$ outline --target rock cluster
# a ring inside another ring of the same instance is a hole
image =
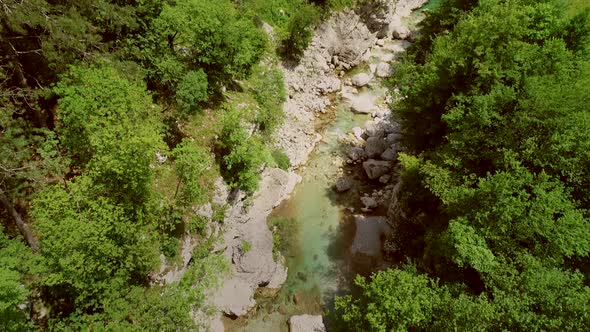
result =
[[[292,68],[287,66],[283,68],[284,77],[289,96],[283,107],[285,118],[284,125],[279,128],[275,138],[277,147],[281,148],[287,155],[295,168],[303,164],[321,137],[314,132],[314,119],[317,112],[325,112],[327,107],[331,104],[329,94],[340,91],[343,87],[340,78],[341,70],[345,70],[357,65],[364,59],[375,42],[375,37],[361,21],[360,17],[352,11],[346,11],[334,15],[328,20],[319,26],[314,37],[299,63]],[[361,75],[354,80],[358,86],[366,85],[372,77],[368,75]],[[368,111],[362,109],[363,104],[359,103],[359,111]]]

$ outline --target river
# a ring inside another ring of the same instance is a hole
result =
[[[246,317],[235,319],[223,318],[226,331],[258,332],[263,331],[288,331],[288,320],[291,316],[303,314],[322,315],[329,330],[331,323],[329,317],[334,308],[333,303],[335,296],[351,292],[354,278],[357,274],[366,275],[387,265],[380,256],[372,257],[353,255],[350,250],[356,230],[353,214],[360,212],[360,195],[383,185],[368,182],[361,166],[345,164],[347,145],[341,143],[341,138],[349,134],[354,127],[361,127],[371,118],[370,114],[354,114],[346,102],[336,96],[332,109],[319,121],[325,124],[317,131],[324,137],[314,150],[305,166],[298,170],[302,180],[290,197],[274,210],[268,221],[271,230],[278,223],[282,225],[282,253],[286,258],[288,269],[288,279],[276,296],[271,297],[260,295],[256,297],[257,309]],[[383,105],[386,91],[381,81],[376,79],[367,87],[358,90],[358,95],[371,94],[379,104]],[[336,178],[344,175],[352,181],[352,189],[342,194],[336,193],[333,188]],[[386,212],[383,206],[370,214],[384,216]],[[380,59],[373,59],[372,63],[377,63]],[[435,0],[430,6],[438,5]]]

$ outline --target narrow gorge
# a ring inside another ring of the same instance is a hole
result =
[[[283,108],[286,118],[276,135],[277,147],[283,149],[291,161],[291,171],[269,168],[264,171],[259,191],[249,201],[235,196],[223,232],[223,242],[218,247],[232,263],[231,274],[210,298],[210,303],[222,311],[210,323],[212,330],[247,331],[287,331],[289,320],[293,331],[308,331],[314,324],[323,327],[322,315],[331,311],[335,295],[349,293],[355,274],[365,275],[389,265],[383,254],[383,242],[392,229],[387,217],[387,211],[395,185],[395,160],[399,149],[399,127],[391,118],[390,106],[399,97],[385,86],[385,80],[395,72],[396,61],[411,43],[412,34],[421,15],[412,12],[427,1],[381,1],[374,5],[334,14],[317,28],[315,35],[298,65],[283,63],[283,70],[289,97]],[[220,185],[222,198],[230,195]]]

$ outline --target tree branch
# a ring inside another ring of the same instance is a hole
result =
[[[32,249],[35,252],[39,250],[39,244],[37,240],[33,235],[27,224],[23,220],[19,213],[18,213],[5,194],[2,188],[0,188],[0,202],[5,206],[6,210],[10,213],[14,220],[19,230],[25,239]]]

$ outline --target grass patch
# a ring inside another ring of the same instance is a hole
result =
[[[291,165],[289,157],[281,150],[280,149],[276,149],[271,152],[271,155],[277,167],[283,170],[287,171],[290,167]]]
[[[197,233],[201,235],[202,236],[208,221],[205,217],[197,215],[194,215],[187,221],[186,226],[186,230],[191,234]]]
[[[370,75],[371,71],[368,63],[364,62],[363,62],[358,65],[354,67],[349,71],[346,74],[347,77],[351,77],[357,74],[364,73]]]
[[[212,220],[221,224],[223,224],[228,210],[229,210],[229,205],[227,204],[218,205],[220,204],[213,204],[212,209],[213,207],[213,213]]]
[[[240,243],[241,250],[243,253],[247,253],[247,252],[251,251],[252,248],[252,244],[250,242],[245,240],[241,240],[241,245]]]

